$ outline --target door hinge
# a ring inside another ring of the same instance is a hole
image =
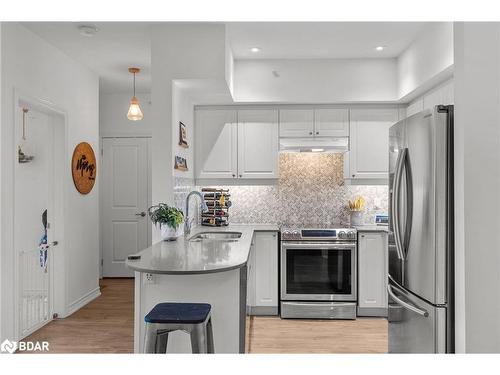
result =
[[[101,148],[101,156],[103,156],[103,148]]]
[[[103,267],[103,257],[101,260],[101,267]]]

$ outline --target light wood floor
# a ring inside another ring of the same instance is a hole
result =
[[[56,319],[27,338],[26,341],[48,341],[50,345],[50,353],[133,353],[133,313],[134,283],[132,279],[104,279],[100,282],[102,295],[66,319]],[[352,321],[292,320],[283,320],[276,317],[252,317],[247,320],[247,352],[256,353],[387,353],[387,321],[383,319],[361,318]]]

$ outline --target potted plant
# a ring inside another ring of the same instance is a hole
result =
[[[182,211],[174,207],[172,207],[164,203],[160,203],[157,205],[153,206],[148,209],[148,212],[152,222],[157,226],[160,225],[161,236],[164,241],[175,241],[180,235],[181,224],[183,223],[184,219],[184,215]]]
[[[364,198],[360,196],[353,200],[354,201],[349,200],[348,205],[349,203],[350,215],[350,224],[354,226],[363,224],[363,210],[365,205],[365,201]]]

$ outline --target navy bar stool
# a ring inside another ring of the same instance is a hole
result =
[[[144,350],[145,353],[166,353],[169,333],[174,331],[181,330],[190,334],[192,349],[192,353],[214,353],[214,347],[211,316],[211,305],[204,303],[159,303],[145,316],[146,330]]]

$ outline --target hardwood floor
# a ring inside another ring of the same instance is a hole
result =
[[[249,327],[247,339],[247,351],[251,353],[387,353],[388,346],[387,327],[387,319],[375,318],[359,318],[355,320],[299,320],[281,319],[277,317],[250,317]]]
[[[50,353],[133,353],[133,315],[134,279],[104,279],[100,281],[102,295],[66,319],[56,319],[27,338],[26,341],[48,341],[50,345]],[[360,318],[352,321],[292,320],[283,320],[277,317],[250,317],[247,321],[247,352],[256,353],[387,353],[387,321],[383,319]]]
[[[100,284],[102,295],[66,319],[56,319],[25,339],[27,341],[49,341],[49,353],[133,353],[134,297],[134,279],[102,279]]]

